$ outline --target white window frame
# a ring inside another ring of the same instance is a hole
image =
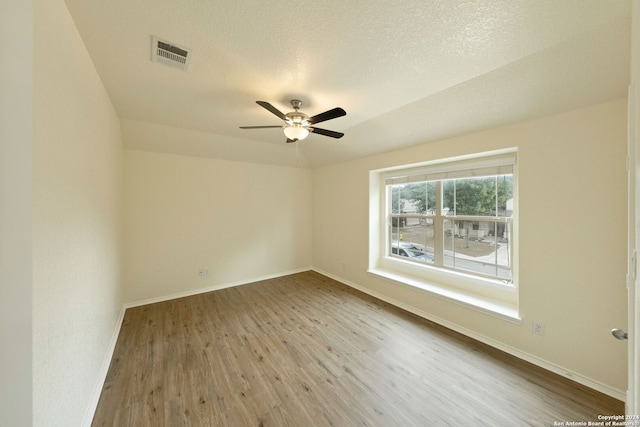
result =
[[[376,170],[370,172],[370,224],[369,273],[398,284],[423,290],[431,294],[461,303],[475,309],[481,310],[519,323],[518,300],[518,194],[517,148],[508,149],[432,161],[423,163]],[[412,182],[430,180],[440,180],[474,176],[474,170],[479,175],[498,175],[507,171],[513,174],[514,212],[511,222],[512,278],[510,282],[494,278],[485,277],[468,272],[422,263],[413,262],[405,258],[388,254],[390,246],[388,228],[387,184],[393,183]]]

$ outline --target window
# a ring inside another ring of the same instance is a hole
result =
[[[516,267],[516,250],[517,192],[514,149],[469,157],[451,159],[420,165],[372,172],[372,182],[377,181],[378,193],[377,202],[372,204],[372,217],[379,226],[371,229],[371,270],[403,283],[426,284],[431,289],[443,289],[447,295],[471,295],[474,299],[484,301],[474,305],[490,305],[494,303],[510,308],[506,311],[512,314],[517,308]]]
[[[420,176],[417,182],[396,183],[398,178],[387,179],[388,226],[387,239],[389,245],[388,253],[394,256],[403,256],[412,261],[448,268],[491,278],[512,282],[511,259],[511,233],[513,217],[513,174],[502,171],[500,175],[491,175],[479,177],[465,177],[453,179],[430,180],[428,175]]]

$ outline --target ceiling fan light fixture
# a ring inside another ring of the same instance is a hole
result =
[[[291,140],[302,140],[306,138],[309,134],[309,130],[304,127],[299,123],[293,123],[293,124],[284,128],[284,133],[287,138]]]

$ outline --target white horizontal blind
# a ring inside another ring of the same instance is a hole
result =
[[[417,167],[395,171],[389,171],[384,174],[385,184],[390,185],[419,182],[478,177],[513,174],[516,158],[513,154],[508,156],[503,156],[436,164]]]

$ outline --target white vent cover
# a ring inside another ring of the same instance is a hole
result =
[[[185,71],[186,71],[191,58],[191,50],[176,45],[161,39],[155,36],[152,36],[151,57],[152,61]]]

